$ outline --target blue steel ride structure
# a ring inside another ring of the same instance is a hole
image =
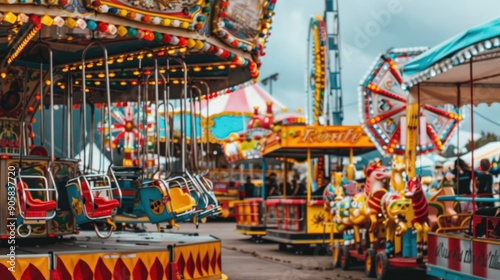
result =
[[[325,6],[324,19],[326,24],[327,36],[327,64],[329,88],[330,103],[327,109],[330,110],[331,116],[331,124],[338,125],[342,124],[344,118],[343,111],[343,98],[342,94],[341,71],[340,46],[339,7],[338,0],[325,0]]]

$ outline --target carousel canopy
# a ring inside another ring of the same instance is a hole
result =
[[[470,29],[436,46],[425,52],[412,61],[403,66],[404,82],[405,86],[409,88],[412,95],[420,99],[421,104],[438,105],[451,104],[460,106],[471,103],[470,96],[470,82],[473,82],[474,91],[473,104],[500,102],[500,57],[500,17],[481,25]]]
[[[212,92],[257,79],[258,72],[271,25],[276,0],[163,1],[94,0],[83,1],[1,1],[2,24],[0,28],[0,70],[3,79],[8,74],[29,69],[27,81],[39,82],[39,68],[43,69],[43,79],[48,80],[53,73],[54,97],[56,103],[63,103],[68,91],[73,93],[73,103],[82,103],[82,89],[85,84],[89,103],[106,103],[106,90],[110,89],[113,102],[137,100],[139,88],[148,93],[147,99],[154,100],[154,87],[159,84],[161,92],[166,82],[170,84],[170,98],[178,98],[183,88],[184,74],[188,75],[193,83],[202,81],[209,85]],[[159,69],[158,80],[154,74],[155,64]],[[34,84],[29,86],[32,91],[39,87]],[[105,82],[107,77],[111,78],[109,84]],[[12,70],[16,67],[22,70]]]

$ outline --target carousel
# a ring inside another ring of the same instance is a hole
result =
[[[168,111],[173,101],[179,102],[184,114],[188,114],[187,106],[197,99],[209,99],[220,90],[258,79],[259,69],[274,12],[275,0],[260,1],[258,5],[249,5],[244,1],[189,1],[143,2],[90,0],[86,1],[3,1],[0,5],[0,57],[1,97],[0,118],[0,184],[7,187],[0,189],[0,230],[2,279],[104,279],[133,277],[139,279],[222,279],[220,241],[214,237],[165,232],[183,221],[203,222],[206,218],[220,214],[220,207],[214,194],[212,181],[207,178],[208,171],[202,168],[204,149],[186,140],[187,123],[182,121],[180,134],[174,133]],[[117,232],[121,224],[139,222],[157,224],[158,233]],[[178,158],[179,164],[160,165],[160,155]],[[114,160],[119,149],[126,154],[124,161]],[[79,162],[74,156],[88,145],[90,152],[83,152]],[[164,117],[160,113],[160,106],[167,108]],[[118,105],[126,109],[119,113],[115,110]],[[101,153],[95,154],[95,145]]]
[[[333,226],[337,229],[338,235],[331,235],[330,241],[332,248],[333,264],[347,270],[358,264],[363,264],[367,276],[375,276],[379,279],[386,279],[391,269],[412,268],[424,268],[426,260],[429,207],[416,166],[423,155],[442,151],[461,118],[454,106],[440,107],[412,105],[412,96],[402,87],[403,81],[399,69],[423,52],[426,48],[409,48],[407,49],[392,49],[378,56],[361,83],[359,96],[361,121],[363,129],[383,155],[393,156],[390,169],[379,162],[371,162],[366,169],[366,180],[363,192],[357,194],[339,195],[340,191],[336,191],[331,208]],[[437,194],[429,200],[435,200]]]
[[[403,66],[404,84],[415,102],[437,106],[452,104],[458,107],[470,105],[471,136],[474,132],[474,106],[483,103],[498,107],[499,100],[498,89],[499,79],[498,56],[500,44],[499,34],[500,19],[496,18],[484,24],[468,30],[428,50],[411,62]],[[438,203],[460,203],[463,207],[470,206],[470,212],[465,207],[461,213],[450,214],[444,213],[437,217],[437,229],[428,234],[428,254],[427,273],[432,276],[447,279],[498,279],[500,275],[498,257],[500,228],[498,224],[498,207],[494,206],[498,199],[487,195],[476,194],[477,184],[471,184],[471,195],[450,195],[438,197]],[[472,171],[477,168],[476,151],[472,140],[471,152],[468,157]],[[472,172],[472,181],[478,176]],[[465,222],[457,223],[462,217]],[[491,150],[490,156],[496,151]],[[478,152],[477,156],[484,156]]]

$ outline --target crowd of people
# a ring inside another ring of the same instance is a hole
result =
[[[287,196],[299,196],[306,195],[306,189],[304,184],[300,181],[300,177],[296,174],[292,176],[291,182],[285,181],[278,184],[277,177],[276,173],[272,172],[269,176],[266,176],[264,182],[266,191],[265,198],[272,196],[282,196],[284,193]],[[256,191],[256,186],[253,184],[251,176],[247,176],[245,182],[241,187],[240,192],[240,199],[249,198],[259,196]]]
[[[445,172],[441,171],[434,182],[432,187],[438,189],[445,187],[450,187],[454,188],[456,194],[466,196],[471,196],[474,189],[477,197],[494,197],[494,195],[499,193],[499,183],[490,172],[491,166],[490,160],[486,159],[482,159],[480,162],[479,171],[474,171],[474,177],[471,167],[463,159],[457,158],[454,163],[454,166]],[[489,202],[478,202],[476,207],[489,207],[500,206],[500,204],[495,205],[495,203]],[[438,168],[443,167],[438,165]]]
[[[452,187],[457,195],[464,196],[470,196],[475,192],[476,197],[487,198],[498,197],[500,190],[499,181],[490,173],[491,167],[491,162],[487,159],[481,159],[478,170],[474,171],[463,159],[458,158],[454,161],[454,165],[445,172],[442,165],[437,165],[437,173],[434,181],[430,187],[434,189],[439,189],[445,187]],[[296,174],[291,178],[291,181],[285,180],[279,184],[276,173],[272,173],[264,179],[265,191],[266,189],[265,198],[273,196],[283,196],[290,197],[303,196],[307,194],[305,183],[300,181],[300,177]],[[476,214],[483,216],[495,216],[500,217],[500,202],[492,202],[478,201],[475,203],[476,209]],[[247,175],[245,184],[242,185],[240,191],[240,199],[255,197],[261,197],[252,181],[251,177]],[[321,182],[310,195],[315,196],[322,196],[325,190],[331,182],[330,177],[325,176]],[[484,221],[476,226],[476,235],[480,236],[485,234],[486,222]],[[472,212],[472,203],[461,203],[461,212]],[[495,229],[500,235],[500,226]]]
[[[442,166],[437,166],[440,170],[430,188],[439,189],[443,187],[450,187],[454,188],[456,194],[460,195],[471,196],[474,189],[477,197],[494,197],[494,195],[500,193],[499,181],[490,173],[491,163],[488,159],[481,159],[479,171],[475,171],[474,176],[474,183],[473,180],[473,172],[470,166],[463,159],[457,158],[454,163],[454,166],[446,171],[442,170]],[[265,177],[264,183],[266,192],[265,198],[272,196],[301,196],[306,195],[306,190],[305,183],[301,182],[298,174],[294,174],[290,181],[286,180],[280,183],[277,180],[277,174],[274,172]],[[260,196],[256,193],[257,188],[252,182],[252,178],[248,175],[245,182],[240,188],[240,199]],[[321,196],[330,182],[330,178],[326,176],[322,179],[322,184],[315,189],[312,194],[314,196]],[[484,202],[478,202],[476,207],[500,207],[500,203]]]

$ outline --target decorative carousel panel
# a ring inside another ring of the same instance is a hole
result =
[[[90,11],[86,7],[86,0],[0,0],[0,4],[11,4],[15,5],[20,4],[26,4],[30,5],[45,6],[58,9],[63,10],[70,13],[77,13],[84,14]]]
[[[418,49],[397,49],[389,51],[378,58],[366,77],[362,82],[360,89],[360,109],[362,124],[365,131],[383,154],[395,154],[404,155],[406,147],[406,113],[408,92],[402,89],[402,78],[398,69],[426,50],[418,47]],[[445,145],[461,118],[456,107],[449,105],[440,107],[436,107],[420,104],[419,134],[418,139],[417,154],[422,154],[444,150]]]
[[[90,6],[98,12],[104,14],[106,13],[148,24],[173,27],[178,28],[202,31],[205,25],[206,20],[210,16],[212,0],[121,0],[87,0]]]
[[[223,144],[223,148],[226,159],[230,164],[237,161],[242,160],[258,159],[262,157],[262,151],[265,139],[269,135],[271,131],[267,129],[255,128],[239,134],[233,132],[230,137]]]
[[[260,55],[264,55],[263,49],[266,39],[269,35],[271,20],[274,13],[273,11],[277,0],[221,0],[217,18],[215,23],[214,30],[218,36],[231,45],[249,51],[254,51]]]

